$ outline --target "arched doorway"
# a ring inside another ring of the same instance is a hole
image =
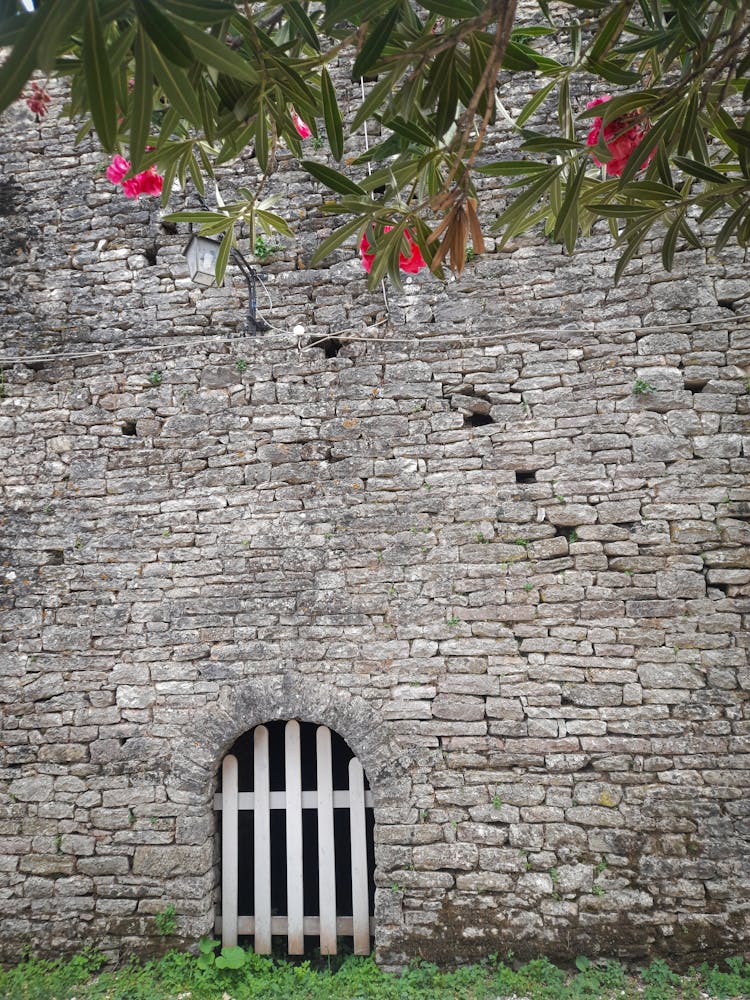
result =
[[[223,759],[214,806],[220,818],[221,900],[216,929],[226,947],[243,937],[251,939],[256,953],[271,953],[275,936],[286,954],[297,955],[317,949],[323,954],[334,954],[341,948],[368,955],[374,930],[374,889],[373,800],[362,766],[343,738],[326,726],[292,720],[271,722],[257,726],[240,736]]]

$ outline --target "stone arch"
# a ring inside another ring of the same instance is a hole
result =
[[[272,721],[294,719],[328,726],[343,738],[364,768],[374,799],[376,874],[378,866],[379,831],[388,823],[406,822],[412,796],[412,783],[404,750],[393,741],[388,727],[368,701],[344,690],[289,670],[279,677],[248,678],[222,687],[219,700],[208,705],[196,715],[190,732],[174,743],[166,785],[169,798],[183,804],[187,818],[191,814],[193,822],[177,823],[176,847],[194,845],[196,824],[206,832],[206,841],[213,838],[213,797],[217,772],[223,757],[239,736],[260,724]],[[201,924],[195,928],[198,935],[212,933],[213,907],[205,909]],[[376,888],[376,949],[378,945],[380,925],[377,915],[383,906],[382,893],[392,896],[389,891]],[[208,875],[213,864],[203,852],[207,871],[195,873]],[[393,904],[390,899],[385,907],[392,912]]]

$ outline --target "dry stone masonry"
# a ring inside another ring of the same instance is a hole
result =
[[[294,718],[329,725],[345,739],[364,766],[375,798],[376,955],[391,967],[418,955],[448,964],[494,953],[697,958],[746,950],[750,933],[750,739],[749,594],[750,290],[740,254],[713,259],[682,249],[670,277],[653,257],[637,261],[620,287],[612,288],[613,257],[606,235],[590,239],[572,261],[538,235],[471,261],[461,281],[444,284],[422,274],[398,291],[370,293],[353,247],[314,271],[304,266],[331,221],[315,212],[321,193],[287,160],[273,181],[285,193],[299,240],[261,264],[274,330],[255,341],[241,338],[243,288],[199,290],[190,285],[181,253],[186,234],[161,225],[155,204],[126,202],[99,172],[106,162],[90,140],[73,149],[73,128],[52,119],[37,126],[20,104],[4,117],[0,206],[3,217],[0,584],[0,958],[13,960],[27,942],[47,953],[94,943],[113,956],[194,942],[214,928],[219,876],[213,798],[221,758],[237,737],[262,721]],[[164,939],[155,917],[174,905],[176,933]],[[487,182],[486,211],[502,204]]]

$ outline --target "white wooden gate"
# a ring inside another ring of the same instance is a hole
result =
[[[269,735],[266,726],[257,726],[253,732],[254,766],[254,792],[239,792],[237,757],[227,754],[222,765],[222,792],[215,797],[214,809],[222,811],[222,912],[216,923],[224,946],[236,945],[238,935],[253,935],[255,953],[270,954],[272,935],[286,936],[290,955],[304,954],[304,936],[319,937],[321,954],[335,954],[337,936],[354,937],[354,954],[368,954],[375,921],[369,911],[366,809],[372,807],[372,793],[365,789],[363,768],[355,757],[348,762],[349,790],[333,790],[331,731],[322,725],[316,731],[317,790],[302,791],[300,724],[290,720],[285,727],[285,790],[270,792]],[[271,855],[270,812],[276,809],[286,810],[287,915],[279,916],[271,914]],[[350,815],[352,915],[337,915],[334,824],[334,809],[347,809]],[[303,809],[317,810],[319,915],[303,914]],[[254,917],[238,914],[239,884],[239,850],[238,823],[240,811],[253,811],[254,858]]]

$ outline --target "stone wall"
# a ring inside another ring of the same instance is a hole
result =
[[[241,339],[243,289],[193,290],[180,255],[186,234],[164,231],[156,208],[124,201],[95,170],[105,162],[88,139],[74,152],[70,128],[50,119],[37,128],[21,105],[6,115],[2,141],[3,369],[0,427],[2,465],[0,705],[0,954],[11,960],[29,940],[45,952],[93,942],[115,955],[194,940],[212,930],[217,880],[212,794],[221,757],[237,736],[259,722],[292,717],[330,724],[364,764],[376,800],[376,954],[390,966],[416,955],[448,963],[512,949],[516,955],[668,955],[679,962],[748,948],[750,670],[748,666],[750,345],[743,263],[735,253],[714,261],[681,249],[671,278],[647,256],[613,289],[614,256],[604,235],[592,238],[572,261],[538,235],[472,261],[461,280],[445,285],[423,274],[388,296],[388,323],[382,294],[368,292],[353,248],[314,271],[304,266],[329,221],[313,211],[320,194],[289,161],[273,182],[290,194],[299,239],[263,266],[275,330],[259,339]],[[177,909],[178,933],[165,943],[153,919],[170,904]]]

